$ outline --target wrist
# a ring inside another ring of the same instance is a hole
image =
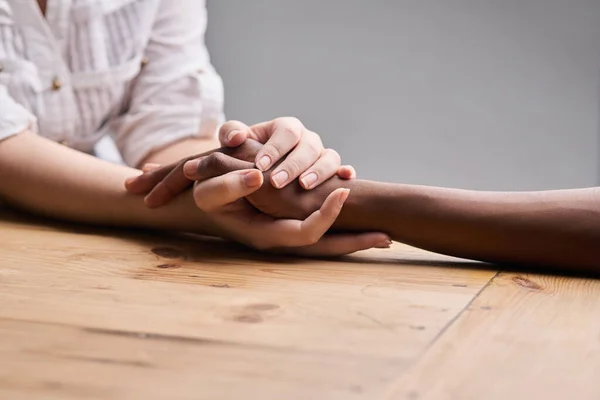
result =
[[[379,215],[378,204],[382,200],[379,188],[382,184],[375,182],[356,179],[351,180],[339,180],[339,187],[350,189],[349,195],[333,227],[334,229],[348,231],[365,231],[374,229],[376,230],[381,229],[378,222],[380,221]]]
[[[344,181],[344,187],[350,189],[350,194],[340,214],[333,227],[334,229],[346,231],[375,231],[384,232],[396,238],[402,236],[402,228],[429,204],[427,196],[419,191],[418,187],[407,185],[384,183],[362,180]]]
[[[132,215],[137,221],[134,225],[164,231],[173,231],[193,233],[214,236],[220,236],[220,230],[214,220],[208,214],[197,207],[194,201],[191,189],[174,198],[169,204],[162,207],[151,209],[143,205],[143,198],[136,196],[131,200],[135,201],[136,205],[131,207]],[[126,194],[124,196],[131,198],[134,195]]]

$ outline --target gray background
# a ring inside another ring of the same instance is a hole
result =
[[[227,117],[252,123],[284,115],[294,115],[323,137],[325,144],[338,150],[346,163],[353,163],[361,177],[388,181],[496,190],[524,190],[587,186],[600,184],[599,154],[600,0],[208,0],[209,24],[207,38],[213,61],[225,81]]]

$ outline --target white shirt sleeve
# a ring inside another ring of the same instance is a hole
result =
[[[206,25],[206,11],[205,2],[200,0],[162,0],[157,13],[149,40],[144,55],[147,62],[132,84],[129,107],[125,113],[110,123],[111,131],[115,133],[115,141],[126,163],[136,167],[150,152],[187,137],[210,137],[215,135],[218,127],[223,121],[223,85],[221,79],[212,66],[204,40]]]
[[[0,141],[28,129],[36,132],[36,117],[24,107],[12,99],[5,86],[0,85]]]

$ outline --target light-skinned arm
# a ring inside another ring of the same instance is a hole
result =
[[[259,249],[283,248],[288,253],[315,255],[335,255],[348,253],[375,246],[386,247],[389,239],[385,234],[345,235],[323,236],[338,215],[347,197],[347,190],[338,190],[330,195],[319,209],[308,218],[301,220],[274,219],[262,214],[244,202],[234,202],[237,198],[245,196],[260,188],[264,182],[262,173],[257,170],[243,171],[225,181],[226,191],[210,190],[204,198],[216,207],[214,212],[205,212],[196,207],[191,191],[184,192],[166,206],[159,209],[148,209],[140,197],[127,192],[123,184],[126,178],[141,174],[138,170],[106,162],[71,149],[27,131],[0,141],[0,198],[14,207],[56,219],[106,226],[146,228],[160,230],[192,232],[232,239]],[[229,206],[228,212],[222,213],[216,209]],[[224,149],[220,151],[244,151],[244,145],[235,150]]]

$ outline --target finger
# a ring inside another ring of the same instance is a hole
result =
[[[172,199],[186,190],[193,184],[194,179],[188,179],[184,173],[184,165],[188,162],[199,162],[203,159],[215,155],[225,155],[221,153],[228,150],[225,148],[211,150],[201,154],[188,157],[175,164],[150,171],[144,174],[149,176],[143,178],[143,174],[139,179],[144,179],[143,183],[139,184],[148,194],[144,200],[147,207],[152,208],[156,208],[169,203]]]
[[[240,160],[222,153],[214,153],[200,159],[198,159],[189,161],[184,164],[183,171],[186,179],[201,182],[236,170],[251,169],[255,166],[253,163]]]
[[[155,170],[161,167],[161,164],[153,163],[147,163],[143,165],[141,169],[144,172],[148,172],[154,170]]]
[[[245,124],[239,121],[232,120],[227,122],[223,124],[219,130],[219,140],[221,145],[229,147],[236,147],[240,145],[245,142],[249,135],[249,127]]]
[[[271,125],[271,131],[267,133],[269,137],[263,147],[258,153],[255,161],[258,168],[263,171],[267,170],[282,158],[299,143],[305,129],[301,122],[297,118],[286,117],[274,120]]]
[[[320,209],[316,211],[303,221],[284,219],[273,221],[271,230],[272,238],[271,248],[276,247],[300,247],[315,244],[328,231],[335,221],[348,197],[350,189],[337,189],[328,196]]]
[[[356,179],[357,176],[356,171],[353,166],[347,165],[341,165],[337,172],[337,176],[342,179],[348,180],[352,179]]]
[[[242,161],[227,155],[223,154],[219,149],[205,156],[198,157],[188,161],[183,160],[159,181],[158,181],[144,200],[147,207],[152,208],[156,208],[166,204],[178,195],[189,188],[195,180],[204,180],[236,170],[253,168],[253,164],[248,162]],[[186,166],[189,173],[186,177]],[[207,173],[203,174],[205,167]]]
[[[207,212],[214,210],[249,195],[259,189],[263,182],[263,175],[259,170],[253,169],[236,171],[202,182],[194,184],[194,201],[199,208]]]
[[[361,234],[329,234],[322,237],[316,244],[304,247],[286,249],[282,249],[281,252],[312,257],[320,256],[331,257],[340,256],[372,248],[390,248],[391,242],[389,236],[383,233],[363,233]]]
[[[175,164],[171,164],[163,167],[145,172],[137,176],[126,179],[125,186],[127,191],[133,194],[147,194],[161,181],[168,175],[175,166]]]
[[[183,165],[186,161],[205,156],[215,152],[221,152],[227,149],[216,149],[197,155],[192,155],[178,162],[147,171],[137,176],[129,178],[125,181],[125,186],[128,191],[133,194],[147,194],[160,182],[164,179],[175,169],[179,168],[179,174],[183,174]]]
[[[147,171],[140,175],[126,179],[125,186],[127,191],[133,194],[148,194],[146,201],[148,206],[158,207],[168,203],[174,197],[189,187],[192,182],[185,178],[183,171],[183,165],[188,161],[202,158],[214,153],[220,153],[229,149],[222,148],[208,151],[201,154],[193,155],[185,158],[177,163],[172,164]]]
[[[341,159],[338,153],[334,150],[330,149],[326,149],[318,160],[300,176],[300,183],[303,188],[309,190],[316,187],[336,174],[340,167],[341,163]]]
[[[150,208],[156,208],[167,204],[178,195],[187,189],[193,184],[192,180],[187,179],[183,173],[183,167],[184,163],[182,160],[176,167],[172,168],[168,174],[158,181],[144,199],[146,206]]]
[[[271,182],[275,188],[282,188],[294,180],[318,161],[322,156],[324,149],[321,140],[317,134],[309,131],[305,131],[298,145],[285,159],[282,163],[275,168],[271,175]],[[333,175],[341,163],[339,159],[336,166],[331,165],[327,170],[333,169],[333,171],[329,176]],[[331,155],[328,155],[324,163],[331,162],[335,162]]]

